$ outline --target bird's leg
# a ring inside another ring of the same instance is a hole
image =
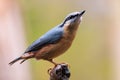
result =
[[[48,61],[52,63],[56,66],[59,65],[52,60],[54,59],[48,59]],[[49,75],[52,69],[51,67],[49,70],[48,68],[48,73]]]
[[[52,60],[54,59],[49,59],[48,61],[52,63],[56,66],[59,65]]]

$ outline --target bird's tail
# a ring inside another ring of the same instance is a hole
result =
[[[9,63],[9,65],[11,65],[20,60],[24,58],[21,57],[19,57]]]

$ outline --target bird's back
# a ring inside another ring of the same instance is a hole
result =
[[[36,51],[40,49],[46,45],[51,44],[53,44],[60,40],[60,39],[63,35],[63,28],[59,27],[61,26],[59,25],[54,28],[50,30],[38,39],[31,44],[26,50],[25,53]]]

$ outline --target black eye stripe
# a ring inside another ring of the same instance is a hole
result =
[[[72,15],[68,18],[70,19],[74,18],[76,15]]]
[[[64,23],[69,20],[74,18],[80,14],[73,14],[75,15],[70,15],[67,17],[63,23]]]
[[[79,15],[77,13],[76,15],[72,15],[67,18],[67,20],[69,20]]]

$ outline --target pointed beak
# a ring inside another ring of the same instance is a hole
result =
[[[85,12],[85,10],[84,10],[80,12],[79,16],[81,17]]]

